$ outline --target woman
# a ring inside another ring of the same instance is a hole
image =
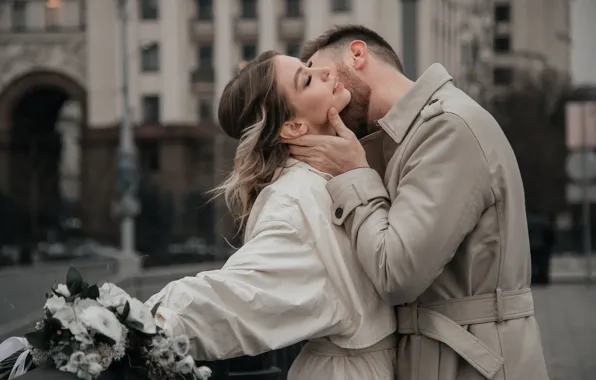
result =
[[[194,357],[199,360],[215,360],[244,355],[253,355],[307,341],[290,370],[289,379],[394,379],[396,321],[393,308],[381,299],[358,263],[345,231],[332,222],[332,202],[324,186],[330,176],[289,157],[288,148],[280,141],[306,134],[332,134],[334,129],[327,123],[327,111],[333,107],[340,111],[350,102],[351,95],[326,68],[307,67],[297,59],[266,51],[242,69],[223,91],[219,107],[219,121],[226,133],[240,139],[231,176],[216,192],[224,195],[229,209],[239,221],[244,234],[245,245],[233,255],[221,270],[204,272],[171,283],[148,301],[150,308],[161,301],[156,316],[158,323],[174,334],[185,333],[192,338]]]

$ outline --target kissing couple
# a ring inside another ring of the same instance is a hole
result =
[[[364,26],[338,26],[306,44],[300,60],[268,50],[246,65],[225,88],[219,103],[218,120],[225,133],[239,140],[232,175],[214,192],[224,197],[243,234],[244,244],[219,270],[205,271],[170,283],[145,303],[154,311],[155,323],[171,336],[189,336],[191,360],[209,361],[262,353],[305,342],[288,375],[288,380],[548,380],[530,285],[531,264],[522,181],[514,153],[495,118],[453,84],[450,74],[439,64],[433,64],[414,82],[404,76],[399,56],[381,36]]]
[[[290,370],[289,379],[364,380],[548,380],[530,285],[531,263],[522,181],[514,153],[498,123],[489,113],[452,83],[452,78],[440,64],[433,64],[414,82],[404,76],[399,56],[380,35],[360,25],[337,26],[305,45],[300,60],[268,50],[246,65],[223,90],[218,109],[219,124],[228,135],[239,140],[231,175],[215,192],[223,195],[230,210],[241,226],[245,243],[221,268],[172,282],[148,301],[149,307],[161,302],[156,315],[158,324],[174,334],[184,333],[191,337],[193,356],[204,361],[258,354],[306,341]]]

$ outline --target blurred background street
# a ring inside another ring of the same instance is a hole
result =
[[[114,281],[144,300],[174,279],[220,267],[240,243],[234,223],[220,200],[210,202],[208,191],[221,182],[231,167],[236,143],[221,133],[215,117],[220,94],[239,66],[270,48],[297,57],[303,44],[335,24],[358,23],[378,31],[402,57],[405,75],[415,80],[431,63],[440,62],[454,78],[454,83],[488,109],[500,123],[516,153],[524,182],[533,266],[532,284],[551,380],[596,380],[596,223],[593,219],[596,185],[596,0],[96,0],[0,0],[0,340],[26,332],[40,315],[45,291],[64,276],[69,265],[76,265],[89,282]]]

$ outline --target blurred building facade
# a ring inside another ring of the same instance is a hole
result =
[[[219,96],[238,68],[239,61],[252,59],[261,51],[273,49],[297,56],[303,43],[336,24],[357,23],[373,28],[386,38],[404,60],[407,75],[416,78],[433,62],[440,62],[450,71],[459,85],[475,95],[488,88],[508,85],[515,79],[515,68],[544,65],[567,74],[570,68],[569,47],[569,0],[162,0],[128,1],[130,99],[137,147],[144,178],[163,189],[173,201],[175,229],[182,233],[208,228],[214,236],[233,225],[229,220],[214,227],[221,218],[208,216],[215,212],[211,209],[201,218],[210,221],[198,227],[191,216],[205,198],[201,195],[221,180],[230,166],[235,143],[220,135],[215,116]],[[68,195],[81,205],[84,228],[93,236],[108,237],[118,232],[109,210],[114,197],[115,160],[122,109],[121,87],[122,83],[119,32],[120,24],[116,0],[13,0],[0,3],[0,190],[28,211],[37,206],[36,217],[29,217],[29,229],[41,228],[44,213],[53,214],[47,207]],[[61,189],[31,194],[30,186],[45,180],[35,175],[34,149],[40,150],[39,160],[70,156],[70,164],[50,165],[46,181],[50,189],[56,181],[66,184]],[[17,132],[20,124],[47,124],[43,132]],[[49,148],[31,144],[32,135],[45,136],[52,136]],[[71,147],[68,154],[60,153],[66,145]],[[25,148],[18,150],[17,141],[22,141]],[[72,181],[80,183],[73,191]],[[60,130],[72,130],[68,136]]]
[[[572,35],[573,45],[571,57],[572,67],[572,78],[575,86],[596,86],[596,71],[594,68],[594,62],[596,62],[596,23],[593,22],[596,20],[596,2],[591,0],[571,0],[572,18]]]

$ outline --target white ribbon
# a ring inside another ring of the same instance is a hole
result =
[[[8,378],[9,380],[26,373],[31,365],[31,361],[26,365],[26,359],[30,352],[27,348],[28,346],[28,342],[25,338],[17,337],[11,337],[0,344],[0,363],[20,350],[25,348],[26,350],[21,353],[17,359],[14,365]]]

